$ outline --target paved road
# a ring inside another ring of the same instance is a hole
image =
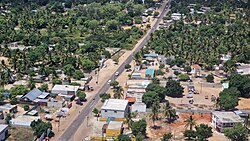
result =
[[[86,106],[81,112],[78,116],[72,123],[65,131],[61,136],[59,139],[59,141],[70,141],[81,124],[92,110],[94,106],[98,103],[99,99],[100,99],[99,94],[106,92],[109,88],[109,86],[106,81],[106,83],[103,86],[98,92],[95,96]],[[126,64],[128,64],[132,61],[133,55],[137,53],[139,51],[145,46],[147,42],[150,38],[150,36],[156,29],[158,27],[161,20],[168,11],[170,2],[166,3],[167,2],[163,3],[164,8],[162,8],[162,12],[160,12],[160,14],[155,23],[147,33],[144,37],[141,43],[135,48],[131,54],[120,66],[117,70],[119,72],[123,72],[124,69]],[[115,73],[110,76],[110,79],[116,79]]]

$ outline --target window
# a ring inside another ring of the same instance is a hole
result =
[[[117,113],[117,111],[114,111],[114,113]]]

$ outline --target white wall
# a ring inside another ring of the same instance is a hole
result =
[[[111,117],[120,118],[124,118],[125,116],[125,112],[123,111],[117,111],[116,114],[114,110],[106,110],[106,113],[105,110],[101,110],[102,117],[106,118]]]
[[[8,126],[7,128],[3,130],[0,134],[0,139],[1,141],[5,139],[6,135],[5,137],[5,134],[8,129]]]
[[[67,91],[61,90],[54,90],[52,89],[51,93],[56,94],[62,94],[67,95],[69,93]]]
[[[132,93],[134,94],[130,93],[127,93],[126,96],[129,97],[135,97],[136,98],[136,102],[142,102],[142,98],[143,94],[141,93]]]

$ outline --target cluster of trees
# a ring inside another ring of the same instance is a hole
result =
[[[32,130],[33,128],[34,134],[35,136],[40,137],[44,132],[44,135],[50,137],[54,136],[54,134],[52,130],[52,125],[49,121],[48,123],[41,121],[43,120],[38,119],[37,121],[32,121],[30,127],[31,125]],[[51,132],[48,132],[49,131]]]
[[[3,85],[10,82],[12,74],[17,74],[17,79],[21,79],[23,75],[27,74],[32,76],[36,73],[47,76],[52,73],[54,79],[57,79],[57,69],[62,68],[65,73],[71,78],[79,79],[84,77],[83,72],[88,72],[99,66],[98,65],[98,61],[102,55],[110,58],[110,53],[104,49],[107,47],[124,48],[130,48],[144,33],[142,30],[134,26],[130,29],[123,29],[122,26],[129,25],[133,25],[136,20],[139,21],[144,9],[143,5],[137,2],[125,1],[110,4],[109,1],[97,1],[83,6],[84,2],[68,0],[60,1],[51,1],[43,0],[43,2],[37,1],[1,1],[0,3],[3,7],[0,11],[11,11],[0,15],[0,43],[3,47],[0,48],[0,56],[4,56],[8,58],[8,64],[4,60],[0,64],[0,77],[1,75],[0,84]],[[8,48],[8,44],[13,42],[18,42],[18,44],[33,47],[23,50],[12,50]],[[148,0],[144,2],[149,5],[152,1]],[[69,5],[73,5],[75,8],[68,9]],[[39,68],[34,72],[33,67]],[[85,43],[81,47],[79,43]],[[31,5],[26,3],[32,3]],[[41,7],[42,5],[46,7]]]
[[[183,92],[184,88],[180,85],[180,83],[174,80],[169,79],[165,87],[160,86],[159,84],[159,80],[155,78],[153,80],[154,83],[148,85],[146,89],[146,93],[143,95],[142,100],[147,106],[147,107],[151,107],[155,101],[165,101],[165,96],[176,97],[181,97],[183,96]]]
[[[220,108],[225,110],[229,110],[233,109],[238,105],[239,97],[248,97],[250,92],[250,79],[248,76],[237,74],[236,74],[229,77],[229,87],[228,89],[224,89],[219,95],[219,99],[216,100],[217,104],[219,104]]]
[[[249,7],[245,6],[248,5],[243,1],[223,0],[219,1],[213,0],[204,1],[194,0],[187,1],[183,0],[178,0],[176,1],[172,1],[171,10],[173,12],[179,12],[186,15],[184,21],[189,23],[185,25],[183,20],[177,21],[170,25],[169,29],[162,29],[155,32],[152,37],[149,43],[149,48],[155,50],[156,53],[163,54],[166,56],[170,56],[174,55],[177,59],[171,63],[173,63],[179,66],[184,66],[185,63],[189,64],[193,64],[197,63],[202,64],[208,69],[213,69],[213,65],[219,64],[220,54],[225,54],[229,52],[232,54],[232,60],[235,60],[237,62],[241,62],[246,63],[250,61],[250,49],[248,45],[249,40],[248,35],[249,24],[250,18],[243,13],[249,13]],[[201,7],[201,5],[210,6],[212,10],[203,14],[190,14],[189,10],[186,10],[188,5],[193,3],[197,4],[197,7]],[[230,14],[234,14],[232,13],[236,13],[236,19],[230,18]],[[191,24],[191,22],[196,22],[201,20],[201,24]],[[243,8],[240,10],[237,8]]]

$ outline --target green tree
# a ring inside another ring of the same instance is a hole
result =
[[[73,65],[72,64],[68,64],[64,66],[64,71],[66,75],[72,76],[75,71],[75,69]]]
[[[243,125],[239,123],[240,124],[236,124],[233,128],[229,129],[225,129],[224,131],[224,135],[228,138],[233,141],[246,141],[248,136],[248,132],[247,128],[243,126]]]
[[[31,77],[28,79],[28,83],[27,86],[29,89],[33,89],[36,88],[34,79]]]
[[[186,81],[190,80],[190,77],[186,74],[180,74],[179,77],[179,81]]]
[[[120,134],[118,137],[118,141],[131,141],[131,139],[128,135]]]
[[[30,125],[34,132],[34,136],[35,134],[38,138],[39,137],[44,133],[46,134],[44,135],[49,137],[53,136],[54,133],[52,131],[52,124],[50,122],[46,122],[48,123],[41,121],[43,120],[38,119],[37,121],[32,121],[31,124],[32,125]],[[48,136],[47,134],[47,130],[50,129],[51,129],[51,131]]]
[[[96,108],[95,108],[91,111],[96,115],[94,116],[99,117],[99,115],[100,111]]]
[[[39,90],[44,91],[48,91],[48,84],[43,84],[39,87],[38,88]]]
[[[113,89],[114,95],[115,100],[116,99],[120,99],[124,96],[123,91],[124,93],[124,89],[120,86],[116,86],[114,90]]]
[[[24,111],[28,111],[29,109],[29,105],[25,104],[23,107]]]
[[[169,80],[166,85],[166,93],[168,96],[175,97],[182,97],[182,95],[184,91],[183,92],[184,88],[180,85],[180,83],[174,80]]]
[[[142,102],[144,102],[147,106],[148,108],[152,106],[154,101],[155,100],[159,99],[159,98],[156,92],[154,91],[148,91],[150,92],[146,92],[142,97]]]
[[[145,119],[142,119],[136,122],[133,122],[132,127],[132,133],[136,136],[140,134],[144,136],[146,135],[146,130],[147,124]]]
[[[10,113],[6,114],[5,121],[8,125],[9,123],[12,118],[10,114],[8,114]]]
[[[60,79],[56,78],[52,80],[53,85],[58,84],[62,84],[62,81]]]
[[[161,69],[165,68],[165,65],[164,64],[160,64],[159,67],[159,69]]]
[[[196,120],[194,119],[192,115],[191,115],[183,122],[187,122],[186,123],[185,127],[187,128],[187,127],[191,128],[188,130],[193,130],[193,128],[196,124]]]
[[[211,74],[210,74],[206,76],[206,81],[210,83],[213,83],[214,81],[214,76]]]
[[[200,125],[195,127],[196,131],[196,133],[198,140],[203,141],[207,140],[207,138],[212,137],[213,133],[212,131],[212,127],[207,126],[209,125],[204,124],[200,124]]]
[[[184,134],[184,138],[185,137],[189,138],[186,140],[194,140],[197,136],[196,132],[192,130],[185,130]]]
[[[232,87],[228,89],[225,89],[221,92],[219,94],[219,100],[220,98],[219,103],[220,107],[226,110],[234,109],[238,104],[238,97],[240,94],[240,93],[237,89],[237,88]]]
[[[79,80],[84,77],[84,73],[82,71],[78,70],[77,69],[74,73],[73,71],[73,78]]]
[[[29,92],[28,88],[22,85],[17,85],[19,86],[15,86],[10,89],[11,94],[11,98],[14,98],[18,95],[23,95],[28,93]]]
[[[174,136],[170,133],[166,134],[165,133],[161,139],[161,141],[168,141]]]
[[[166,117],[168,120],[168,122],[172,122],[174,118],[175,120],[177,117],[175,109],[174,109],[171,107],[169,102],[167,101],[164,106],[162,110],[162,113],[165,119]]]
[[[125,67],[125,69],[130,69],[131,67],[131,65],[130,64],[126,64]]]
[[[223,66],[224,71],[231,74],[234,73],[235,73],[236,69],[236,65],[235,61],[231,60],[229,60],[225,62]]]
[[[155,17],[157,17],[159,14],[159,12],[155,11],[153,15]]]
[[[189,66],[185,66],[184,69],[185,72],[186,70],[186,73],[190,73],[191,71],[191,67]]]
[[[81,100],[79,101],[85,101],[86,99],[86,94],[84,92],[80,91],[78,91],[77,93],[77,97]]]
[[[164,101],[165,100],[166,92],[166,88],[161,86],[158,84],[149,84],[146,89],[147,92],[152,91],[156,92],[158,97],[160,98],[160,101]]]
[[[155,77],[153,78],[151,78],[152,84],[160,84],[160,79],[159,79]]]
[[[108,99],[112,96],[111,95],[107,93],[103,93],[99,95],[101,99],[101,102],[106,102],[104,101]]]
[[[159,116],[159,110],[160,108],[159,101],[155,100],[151,108],[152,110],[150,114],[149,115],[150,119],[151,118],[153,122],[153,128],[155,128],[155,121],[158,120]]]
[[[119,82],[118,81],[114,81],[110,83],[110,86],[114,87],[112,88],[115,89],[118,85],[119,87]]]
[[[229,78],[230,82],[229,80],[229,85],[230,87],[234,87],[237,88],[240,92],[242,97],[243,96],[248,96],[250,92],[250,78],[247,76],[242,75],[238,74],[234,74],[236,75],[233,75]]]
[[[88,59],[84,58],[82,58],[81,61],[81,65],[83,70],[87,72],[89,72],[95,68],[96,64],[92,61]]]

